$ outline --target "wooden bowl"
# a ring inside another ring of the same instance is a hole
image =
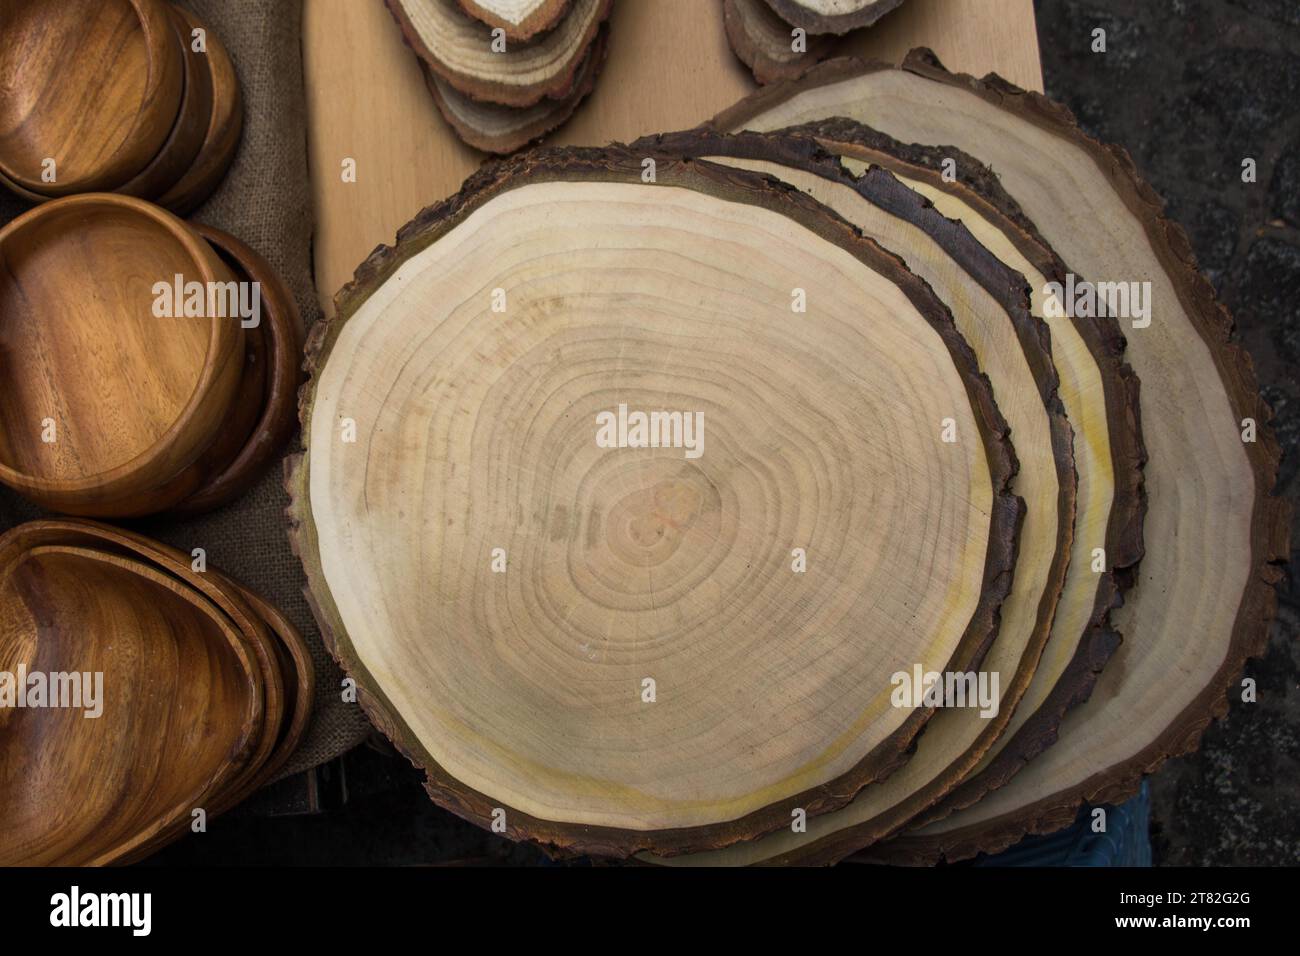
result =
[[[227,787],[205,804],[209,820],[231,808],[255,790],[271,782],[301,742],[310,723],[315,687],[313,666],[308,648],[300,634],[279,611],[250,590],[242,588],[211,568],[209,572],[236,587],[264,619],[272,633],[279,639],[275,644],[285,682],[286,699],[293,702],[292,708],[286,711],[280,727],[275,748],[248,786],[238,789]],[[126,861],[131,862],[145,859],[171,841],[167,838],[161,838],[141,847]],[[262,733],[271,733],[269,726]]]
[[[249,338],[263,342],[261,374],[264,384],[258,403],[259,418],[244,431],[240,447],[220,469],[215,469],[203,487],[172,510],[180,515],[208,512],[236,498],[250,487],[282,449],[297,427],[297,397],[300,384],[304,329],[294,297],[267,261],[243,242],[214,227],[192,222],[191,227],[210,244],[239,280],[258,282],[261,290],[262,322],[258,329],[249,330]],[[255,378],[246,374],[250,387]]]
[[[199,462],[203,476],[200,487],[170,512],[175,513],[193,497],[211,485],[214,477],[225,474],[248,443],[265,408],[268,371],[267,364],[269,346],[264,322],[258,327],[245,330],[245,354],[239,388],[225,424],[215,443],[204,453]],[[214,508],[226,502],[224,498],[207,507],[195,508],[184,513],[196,514]],[[241,282],[247,281],[247,276],[237,271],[232,273]]]
[[[263,677],[263,705],[265,723],[250,759],[237,775],[227,782],[220,799],[208,808],[210,815],[232,806],[257,788],[265,778],[264,769],[279,743],[287,705],[285,686],[277,645],[280,641],[248,600],[242,588],[214,569],[201,572],[193,570],[192,559],[181,551],[137,533],[95,522],[72,520],[50,520],[29,523],[26,527],[63,546],[90,548],[138,561],[171,578],[205,598],[222,618],[228,620],[242,637]]]
[[[34,193],[49,197],[118,187],[139,173],[162,148],[180,113],[185,68],[166,0],[57,0],[43,3],[5,3],[0,11],[0,169],[7,179]],[[55,159],[56,182],[44,182],[42,175],[45,158]]]
[[[190,169],[158,199],[158,203],[184,216],[208,198],[221,181],[237,152],[243,126],[243,104],[238,78],[228,51],[217,36],[192,12],[177,7],[176,12],[186,24],[184,32],[188,37],[197,28],[204,28],[207,39],[207,54],[205,58],[212,88],[212,107],[202,145]]]
[[[206,244],[173,215],[142,200],[107,194],[89,194],[58,200],[33,209],[0,231],[0,480],[47,508],[82,515],[129,516],[164,510],[193,492],[206,476],[196,464],[224,427],[240,380],[246,336],[236,318],[155,318],[156,284],[171,285],[176,274],[200,283],[231,282],[235,278]]]
[[[220,786],[204,796],[202,805],[210,819],[228,809],[268,782],[297,748],[309,726],[315,691],[314,670],[309,650],[299,631],[273,605],[214,568],[194,573],[188,557],[180,551],[136,533],[95,522],[76,519],[52,519],[31,522],[10,533],[23,548],[54,547],[69,551],[91,551],[106,561],[143,565],[186,591],[194,603],[205,608],[213,618],[229,627],[244,647],[262,679],[263,721],[246,759],[221,781]],[[177,835],[165,832],[120,857],[116,862],[129,862],[147,857]]]
[[[7,671],[103,673],[102,715],[92,720],[83,708],[24,708],[7,712],[0,741],[6,773],[0,776],[0,865],[99,865],[122,861],[139,848],[184,832],[193,812],[242,772],[263,730],[262,676],[244,641],[187,587],[143,564],[84,549],[31,545],[29,528],[23,525],[0,540],[0,660]]]
[[[315,681],[314,667],[308,646],[300,633],[276,607],[245,586],[243,593],[246,600],[261,617],[277,640],[286,699],[292,706],[286,708],[285,716],[276,745],[263,770],[261,783],[267,783],[281,769],[300,744],[309,726],[314,703]]]
[[[172,187],[186,174],[198,157],[206,135],[213,108],[212,74],[207,62],[207,53],[193,50],[188,23],[173,6],[169,12],[176,44],[181,48],[184,67],[184,84],[179,113],[165,143],[142,171],[114,191],[147,199],[155,199]]]
[[[37,204],[47,202],[51,197],[45,196],[28,190],[14,182],[4,175],[3,171],[0,171],[0,186],[3,186],[23,199],[30,203]]]

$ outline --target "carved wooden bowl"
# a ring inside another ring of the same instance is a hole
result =
[[[246,335],[237,317],[183,316],[186,294],[174,295],[177,275],[183,283],[229,283],[235,278],[209,246],[178,219],[158,207],[136,199],[108,194],[89,194],[57,200],[31,210],[0,231],[0,480],[44,507],[75,514],[125,517],[166,509],[196,490],[207,475],[200,459],[224,427],[241,380]]]
[[[263,674],[242,635],[200,594],[144,563],[90,549],[38,543],[42,536],[23,525],[0,540],[0,668],[11,674],[44,675],[82,674],[83,688],[99,687],[93,701],[65,694],[46,703],[80,703],[79,707],[26,706],[0,711],[0,764],[0,865],[95,865],[121,861],[138,849],[185,832],[195,814],[244,772],[263,735]]]
[[[179,116],[185,86],[183,55],[169,5],[163,0],[61,0],[51,3],[5,3],[0,10],[0,172],[18,186],[47,197],[94,190],[118,188],[142,171],[163,147]]]

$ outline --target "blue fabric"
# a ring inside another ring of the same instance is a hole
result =
[[[1002,866],[1035,867],[1051,866],[1102,867],[1118,866],[1147,867],[1153,865],[1149,832],[1149,816],[1150,804],[1148,785],[1144,782],[1138,795],[1121,805],[1103,805],[1106,812],[1106,833],[1092,832],[1092,806],[1084,807],[1072,827],[1050,835],[1027,837],[1014,846],[995,856],[979,856],[974,866]]]

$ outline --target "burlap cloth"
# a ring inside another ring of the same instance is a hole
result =
[[[216,194],[191,217],[231,232],[266,257],[292,289],[308,327],[321,316],[310,265],[313,217],[306,151],[306,121],[301,54],[301,0],[188,0],[183,4],[199,15],[230,50],[242,85],[245,107],[243,138],[235,162]],[[339,670],[328,656],[303,596],[304,575],[287,541],[281,470],[278,464],[238,501],[210,515],[190,520],[144,519],[130,526],[188,552],[196,546],[206,549],[209,563],[259,591],[283,610],[309,641],[316,665],[317,691],[313,720],[305,740],[284,770],[285,775],[313,767],[351,748],[368,734],[370,727],[357,705],[342,702]],[[0,530],[43,515],[40,510],[0,486]],[[0,225],[29,208],[27,204],[0,188]]]

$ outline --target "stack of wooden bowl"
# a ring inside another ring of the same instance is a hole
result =
[[[366,712],[426,773],[430,796],[462,817],[547,850],[677,864],[828,863],[865,849],[872,860],[913,863],[966,858],[1071,823],[1084,805],[1126,798],[1168,757],[1187,752],[1229,700],[1255,700],[1242,663],[1265,648],[1289,541],[1291,508],[1275,491],[1280,453],[1251,366],[1186,241],[1124,151],[1085,136],[1066,109],[999,79],[953,75],[920,49],[901,65],[835,59],[760,90],[699,128],[601,149],[545,149],[482,167],[455,197],[425,210],[359,267],[307,348],[312,379],[301,406],[305,450],[290,470],[293,532],[325,639],[358,685]],[[356,443],[338,440],[340,417],[354,421]]]
[[[212,568],[196,570],[189,556],[139,535],[83,520],[51,520],[23,524],[0,537],[0,767],[0,865],[103,865],[140,859],[233,806],[275,775],[301,739],[310,715],[314,680],[309,652],[297,630],[261,598]]]
[[[242,100],[233,64],[221,41],[191,13],[164,0],[47,0],[0,4],[0,182],[33,203],[88,191],[109,191],[150,199],[182,215],[197,207],[216,188],[234,158],[242,127]]]
[[[428,86],[443,117],[466,144],[489,153],[506,154],[517,150],[564,123],[593,88],[607,53],[607,20],[613,0],[385,0],[408,44],[418,55]]]
[[[194,513],[213,509],[239,495],[264,471],[292,432],[303,333],[294,298],[266,261],[234,237],[204,225],[189,225],[154,204],[116,194],[92,193],[54,200],[28,211],[0,230],[0,481],[50,510],[85,516],[126,517],[166,511]]]
[[[737,57],[750,68],[756,81],[763,84],[783,79],[793,79],[817,62],[845,52],[837,40],[874,25],[883,16],[901,5],[904,0],[721,0],[727,38]]]

